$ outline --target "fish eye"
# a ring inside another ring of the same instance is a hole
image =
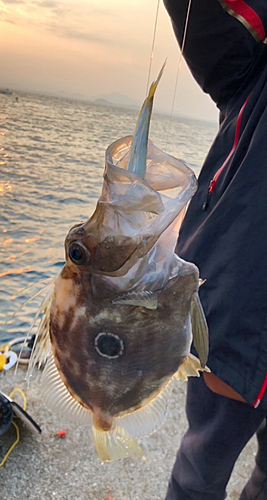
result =
[[[79,242],[73,241],[75,242],[70,243],[69,247],[68,248],[68,255],[70,259],[73,263],[79,265],[83,265],[87,263],[90,258],[90,251]]]
[[[109,358],[117,358],[122,354],[124,347],[122,340],[118,336],[111,333],[101,332],[95,337],[95,347],[97,352],[102,356]]]

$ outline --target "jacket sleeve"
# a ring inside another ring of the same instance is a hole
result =
[[[184,57],[194,77],[203,90],[210,95],[221,110],[229,101],[253,76],[257,67],[261,65],[266,55],[266,39],[264,24],[267,28],[267,0],[249,0],[250,6],[243,0],[192,0],[184,49]],[[164,0],[166,8],[171,18],[175,34],[181,47],[183,37],[185,21],[188,5],[188,0]]]

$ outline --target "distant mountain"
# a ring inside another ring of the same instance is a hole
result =
[[[67,92],[63,90],[55,91],[26,89],[25,88],[9,89],[0,88],[0,95],[7,92],[13,94],[16,92],[30,92],[35,94],[51,96],[60,97],[68,99],[77,99],[77,100],[93,102],[100,105],[111,106],[120,106],[133,109],[139,111],[141,108],[141,102],[138,101],[121,94],[117,93],[102,94],[97,96],[91,96],[89,97],[83,94],[79,93],[73,93]],[[174,115],[180,119],[184,122],[188,122],[190,124],[192,120],[201,122],[201,123],[205,122],[206,124],[217,128],[217,121],[211,119],[206,121],[192,116],[188,116],[177,114],[174,111]],[[170,117],[170,110],[156,107],[154,109],[155,112],[166,115]]]
[[[140,108],[140,102],[136,100],[130,98],[124,95],[117,93],[112,93],[108,94],[103,94],[95,96],[93,96],[89,99],[99,104],[111,104],[121,106],[125,106],[129,107]]]
[[[107,100],[102,98],[97,98],[99,99],[95,99],[92,101],[96,104],[104,105],[109,106],[116,105]]]

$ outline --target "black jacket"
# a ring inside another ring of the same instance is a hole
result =
[[[176,252],[183,258],[199,266],[201,279],[207,279],[200,289],[200,296],[207,318],[210,334],[210,354],[208,363],[213,373],[232,387],[251,404],[267,410],[267,300],[267,44],[267,0],[192,0],[185,46],[184,55],[193,75],[205,92],[209,93],[220,109],[220,128],[200,173],[198,190],[191,202],[181,229]],[[187,5],[186,0],[164,0],[180,44],[182,39]]]

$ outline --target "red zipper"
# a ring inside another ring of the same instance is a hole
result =
[[[236,127],[235,132],[234,143],[232,148],[230,152],[220,168],[218,170],[211,181],[210,181],[208,193],[207,198],[201,209],[206,210],[209,204],[210,199],[215,190],[218,179],[225,167],[235,151],[236,148],[239,140],[240,134],[240,129],[242,116],[247,103],[249,99],[250,95],[249,95],[242,106],[239,112],[237,119]]]
[[[237,146],[239,140],[240,134],[240,128],[242,116],[246,105],[249,99],[250,95],[249,95],[246,100],[242,106],[238,115],[236,126],[234,142],[233,146],[231,150],[226,159],[222,165],[218,170],[211,181],[209,187],[208,196],[206,202],[203,206],[204,211],[207,207],[209,202],[210,196],[214,193],[218,179],[222,172],[225,167],[232,156]],[[253,408],[257,408],[260,404],[267,388],[267,373],[263,382],[263,383],[257,396],[253,404]]]
[[[249,99],[250,95],[249,95],[246,100],[242,106],[238,115],[236,126],[234,142],[233,146],[231,150],[226,159],[222,165],[218,170],[210,182],[207,199],[203,206],[204,211],[208,206],[210,196],[214,193],[218,179],[222,172],[225,167],[232,156],[237,146],[239,140],[240,134],[240,128],[242,116],[246,105]],[[263,382],[263,383],[257,396],[253,404],[253,408],[257,408],[260,404],[267,388],[267,373]]]
[[[267,387],[267,373],[265,377],[265,378],[258,395],[256,398],[254,403],[253,404],[254,408],[257,408],[261,402],[264,395],[265,391]]]

